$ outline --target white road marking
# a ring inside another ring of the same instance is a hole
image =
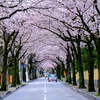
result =
[[[45,91],[44,89],[44,100],[47,100],[46,91],[46,83],[47,83],[45,79],[44,87]]]
[[[46,94],[46,91],[43,92]]]
[[[46,94],[45,93],[44,100],[47,100]]]

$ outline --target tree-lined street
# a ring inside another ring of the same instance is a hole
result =
[[[38,80],[34,81],[34,79],[42,77],[48,73],[51,74],[57,74],[53,76],[53,80],[55,79],[57,82],[57,78],[62,81],[63,80],[67,83],[74,86],[78,86],[79,89],[87,89],[88,92],[96,92],[95,96],[100,96],[100,0],[0,0],[0,87],[0,91],[8,91],[8,86],[10,85],[15,88],[17,85],[21,85],[25,82],[33,81],[33,82],[24,87],[19,90],[15,93],[5,99],[9,98],[26,99],[31,99],[32,97],[36,99],[46,99],[44,100],[56,99],[60,100],[65,99],[67,95],[69,99],[75,100],[74,99],[78,100],[83,99],[82,98],[86,100],[86,98],[80,96],[80,95],[66,87],[66,88],[59,82],[56,83],[52,82],[47,82],[47,80],[42,78]],[[23,92],[25,94],[23,97]],[[33,96],[32,94],[33,91]]]
[[[30,83],[29,83],[25,86],[14,92],[6,98],[2,100],[90,100],[89,96],[88,98],[87,98],[76,92],[72,90],[67,86],[64,85],[60,82],[48,82],[47,77],[46,80],[44,77],[37,79]]]

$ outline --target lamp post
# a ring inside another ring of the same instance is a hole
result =
[[[26,82],[28,82],[29,81],[28,76],[28,58],[26,58]]]
[[[22,72],[21,74],[22,71],[21,66],[21,62],[19,58],[19,75],[20,83],[22,84],[23,83],[22,80],[23,82],[22,77]],[[21,52],[20,50],[19,57],[20,59],[21,53]]]
[[[6,91],[8,91],[8,66],[6,72],[6,78],[7,76],[6,81]],[[8,58],[7,60],[7,67],[8,65]]]
[[[6,74],[6,89],[8,92],[8,57],[12,56],[11,55],[11,53],[8,53],[7,61],[7,65]],[[6,33],[5,36],[6,41],[7,39],[7,38],[9,34],[10,33]]]

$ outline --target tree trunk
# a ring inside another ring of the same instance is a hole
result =
[[[26,81],[26,76],[25,71],[26,73],[26,68],[24,66],[23,71],[23,76],[22,74],[23,78],[23,81],[27,82]]]
[[[93,68],[94,70],[93,66],[90,67],[90,65],[88,71],[89,75],[89,80],[88,87],[88,91],[95,91],[94,86],[94,72]],[[89,64],[91,65],[93,64]]]
[[[35,71],[35,78],[37,78],[36,75],[36,68]]]
[[[72,83],[71,80],[71,70],[69,65],[68,70],[68,83],[71,84]]]
[[[56,74],[58,78],[58,71],[56,66]]]
[[[98,91],[98,95],[100,95],[100,38],[98,38],[98,42],[97,46],[98,44],[97,55],[97,59],[98,63],[97,61],[98,65],[98,72],[99,76],[98,83],[98,89],[99,87]]]
[[[60,75],[61,73],[61,79],[63,76],[63,70],[61,65]]]
[[[62,66],[62,77],[64,77],[64,66]]]
[[[32,80],[32,61],[30,64],[29,75],[30,80]]]
[[[72,58],[73,56],[72,63],[72,67],[73,79],[73,85],[77,85],[76,81],[76,77],[75,66],[75,57],[74,53],[73,48],[71,48],[72,52]]]
[[[61,81],[61,66],[59,64],[59,78]]]
[[[52,74],[55,74],[55,72],[53,68],[52,70]]]
[[[34,79],[34,66],[32,66],[32,79]]]
[[[76,77],[75,66],[75,59],[73,59],[72,66],[73,78],[73,85],[77,85],[76,81]]]
[[[98,83],[98,89],[99,87],[98,91],[98,95],[100,95],[100,52],[99,50],[97,56],[98,54],[98,72],[99,76]]]
[[[57,65],[57,73],[58,79],[61,79],[61,70],[60,65]]]
[[[68,53],[67,58],[67,62],[68,74],[68,83],[71,84],[71,74],[70,61],[70,56],[69,58],[70,55]]]
[[[3,63],[2,76],[2,84],[1,89],[2,91],[6,91],[7,88],[6,83],[7,78],[6,77],[7,65],[7,59],[8,55],[7,50],[7,46],[5,42],[4,46],[4,50],[2,51],[4,51],[3,56]]]
[[[19,70],[20,70],[18,65],[18,61],[17,60],[16,71],[16,82],[17,84],[21,84],[20,81],[19,74]]]
[[[84,85],[84,77],[82,64],[81,59],[81,52],[80,43],[81,37],[82,36],[78,35],[77,45],[77,49],[78,53],[76,56],[78,69],[79,69],[79,88],[86,88]]]
[[[95,91],[94,86],[94,66],[93,53],[93,48],[89,43],[88,46],[89,56],[88,63],[89,61],[88,67],[88,71],[89,75],[88,73],[89,77],[88,90],[89,91]]]
[[[6,91],[7,87],[6,84],[7,76],[6,78],[7,65],[7,59],[6,58],[8,57],[4,56],[3,60],[3,64],[2,77],[2,84],[1,89],[2,91]]]
[[[68,82],[68,67],[65,71],[65,82]]]
[[[12,83],[12,87],[16,87],[16,58],[13,58],[13,74]]]
[[[80,60],[78,58],[77,63],[77,64],[79,71],[79,88],[85,88],[84,84],[84,80],[83,69],[82,65]]]
[[[68,82],[68,75],[65,71],[65,82]]]

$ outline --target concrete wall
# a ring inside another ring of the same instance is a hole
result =
[[[98,68],[94,69],[94,85],[97,86],[98,86],[98,77],[99,79],[98,73],[98,69],[96,69]],[[86,71],[88,70],[84,71],[84,78],[85,84],[88,84],[88,79],[89,79],[88,75],[88,71]],[[78,83],[79,81],[79,71],[76,75],[76,79]],[[71,74],[71,76],[72,76],[72,75]]]

